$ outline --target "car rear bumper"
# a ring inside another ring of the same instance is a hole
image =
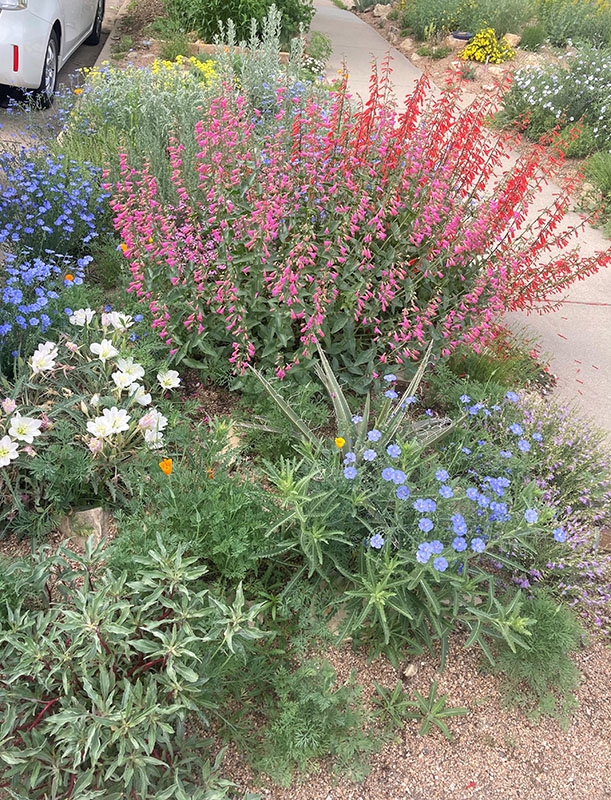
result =
[[[15,11],[0,11],[0,84],[32,89],[38,88],[41,82],[45,51],[33,43],[49,41],[48,23],[29,13],[27,9]]]

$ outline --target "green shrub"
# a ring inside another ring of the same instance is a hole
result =
[[[583,123],[572,124],[563,129],[558,139],[558,142],[567,158],[584,158],[592,154],[597,148],[595,136],[590,125]]]
[[[546,40],[546,32],[544,27],[540,24],[526,26],[522,32],[519,47],[523,50],[535,52],[539,50]]]
[[[101,549],[88,541],[84,555],[61,547],[55,554],[40,553],[38,557],[49,602],[37,613],[16,606],[0,629],[0,711],[4,720],[0,733],[0,779],[14,797],[46,798],[65,797],[120,799],[124,797],[209,800],[225,796],[230,784],[217,779],[208,759],[211,753],[209,743],[187,734],[186,721],[193,716],[203,726],[222,698],[222,664],[262,635],[253,624],[261,607],[255,605],[246,612],[240,587],[232,607],[209,595],[200,583],[207,569],[177,553],[170,557],[162,547],[140,559],[140,578],[128,584],[125,577],[103,571]]]
[[[234,0],[230,3],[225,0],[165,0],[165,10],[174,24],[188,32],[194,31],[204,41],[211,43],[225,31],[230,20],[233,24],[238,41],[249,39],[253,19],[260,25],[273,3],[268,0]],[[299,33],[300,26],[307,30],[314,13],[312,0],[275,0],[273,4],[282,15],[282,41],[287,44],[292,37]]]
[[[608,4],[591,0],[538,0],[537,17],[544,27],[551,44],[556,47],[565,47],[568,42],[579,43],[588,43],[596,47],[605,47],[609,45],[611,33],[611,9]]]
[[[269,546],[265,541],[265,534],[276,522],[279,515],[272,496],[262,487],[258,476],[250,473],[246,464],[238,471],[238,454],[228,437],[231,433],[228,423],[216,422],[209,434],[200,427],[186,426],[167,441],[166,452],[172,452],[172,467],[169,476],[156,466],[141,480],[140,495],[117,518],[118,535],[110,548],[109,563],[116,569],[124,570],[131,576],[138,573],[137,555],[153,547],[158,536],[170,554],[181,548],[188,554],[211,566],[211,578],[235,581],[243,578],[256,569],[258,561]]]
[[[585,163],[585,174],[587,178],[601,194],[606,200],[611,194],[611,153],[607,152],[597,152]]]
[[[538,592],[531,598],[523,600],[521,611],[534,622],[527,640],[527,648],[515,652],[503,643],[499,644],[496,653],[496,670],[504,674],[506,699],[535,714],[551,714],[566,722],[576,703],[571,693],[579,683],[579,672],[568,654],[578,649],[582,640],[583,630],[574,613],[567,605],[559,603],[544,592]]]

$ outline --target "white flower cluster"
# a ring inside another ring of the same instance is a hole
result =
[[[41,434],[42,421],[22,415],[16,410],[17,406],[14,400],[10,398],[5,398],[1,405],[3,412],[9,416],[9,426],[7,434],[0,438],[0,467],[8,466],[10,462],[19,456],[19,442],[23,442],[28,446],[32,444],[35,438]]]
[[[102,409],[102,413],[87,421],[86,429],[90,437],[87,443],[90,450],[94,455],[102,451],[106,443],[123,446],[127,439],[115,439],[125,433],[129,439],[139,431],[149,449],[160,449],[163,445],[163,432],[167,427],[168,419],[151,405],[152,396],[141,382],[145,375],[145,368],[131,357],[119,357],[123,335],[135,322],[131,316],[117,312],[105,312],[100,315],[98,327],[105,336],[100,340],[89,343],[89,353],[95,357],[90,363],[101,362],[104,368],[110,362],[116,369],[109,375],[113,385],[111,390],[117,401],[117,405]],[[0,441],[0,466],[5,466],[18,457],[19,451],[18,439],[30,444],[40,433],[42,422],[18,414],[14,400],[7,398],[2,405],[4,412],[12,414],[9,431]],[[58,344],[48,341],[39,345],[29,362],[32,374],[37,375],[54,371],[59,357]],[[96,318],[96,312],[88,307],[73,311],[68,320],[76,327],[90,329]],[[178,372],[174,369],[157,373],[157,380],[162,392],[177,388],[181,382]],[[100,394],[96,392],[88,403],[81,403],[81,410],[89,417],[90,409],[97,409],[100,404]],[[64,345],[71,354],[79,352],[79,345],[69,341]],[[140,416],[134,411],[139,407],[147,407],[146,411]],[[107,371],[102,372],[107,380]]]

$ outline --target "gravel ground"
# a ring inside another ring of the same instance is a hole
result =
[[[436,729],[427,737],[418,736],[418,722],[408,722],[394,743],[389,743],[371,759],[372,772],[360,786],[342,781],[338,786],[324,768],[303,782],[288,789],[257,784],[234,752],[228,751],[224,772],[242,787],[258,791],[268,800],[467,800],[474,798],[482,800],[600,800],[611,797],[611,739],[609,735],[609,719],[611,711],[611,652],[607,644],[598,639],[575,655],[575,661],[584,679],[575,694],[579,705],[566,732],[554,719],[546,718],[538,724],[531,723],[521,713],[503,708],[499,679],[487,673],[476,650],[463,650],[459,641],[454,641],[445,671],[439,676],[433,657],[421,657],[414,662],[418,667],[417,675],[404,681],[406,690],[412,688],[427,696],[431,681],[436,679],[440,694],[448,693],[448,706],[464,706],[470,709],[469,715],[450,718],[448,722],[455,739],[452,744]],[[399,675],[387,662],[380,658],[368,666],[365,658],[345,649],[329,656],[338,673],[338,681],[345,680],[354,668],[367,696],[373,690],[373,680],[391,689],[395,686]]]

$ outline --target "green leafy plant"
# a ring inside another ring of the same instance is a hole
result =
[[[579,671],[568,654],[580,647],[584,632],[573,611],[565,604],[557,601],[544,591],[539,591],[533,597],[524,600],[523,609],[534,622],[526,648],[515,653],[500,642],[495,652],[496,663],[495,670],[503,674],[506,702],[522,707],[536,717],[542,714],[556,716],[565,724],[576,704],[572,692],[579,683]]]
[[[211,579],[234,583],[255,571],[262,554],[269,549],[264,540],[266,531],[274,525],[279,515],[272,496],[261,485],[259,477],[239,455],[234,432],[227,421],[216,420],[209,426],[189,424],[175,430],[168,440],[166,452],[172,453],[171,472],[167,474],[156,465],[140,481],[134,498],[116,518],[118,534],[110,548],[109,559],[112,568],[124,570],[131,576],[137,575],[139,569],[137,556],[154,546],[157,536],[171,554],[181,547],[188,554],[209,565]],[[135,463],[132,483],[137,486],[137,474],[142,475],[143,463]]]
[[[37,557],[47,602],[41,611],[12,608],[0,630],[0,704],[3,720],[0,730],[0,778],[14,797],[102,797],[113,800],[125,797],[210,800],[224,796],[231,784],[219,780],[208,759],[211,750],[205,741],[188,735],[185,725],[192,714],[204,725],[222,697],[216,668],[228,658],[239,657],[261,633],[255,625],[260,606],[246,608],[240,587],[232,606],[212,596],[200,585],[207,568],[177,552],[171,557],[159,542],[156,551],[140,558],[141,573],[137,581],[126,583],[126,577],[102,570],[103,548],[89,539],[83,554],[62,547],[53,554],[41,551]]]
[[[446,722],[448,718],[469,714],[469,709],[464,707],[447,707],[447,694],[439,695],[436,681],[432,681],[428,696],[421,695],[417,690],[413,690],[414,700],[410,700],[410,696],[399,681],[392,692],[374,681],[376,692],[374,702],[378,709],[377,716],[383,720],[388,720],[394,727],[402,727],[406,718],[420,721],[419,735],[424,736],[429,734],[433,726],[437,727],[450,742],[454,739]]]
[[[611,197],[611,153],[605,152],[597,152],[585,163],[585,174],[587,178],[595,187],[600,193],[603,199],[607,202]]]
[[[314,11],[311,0],[276,0],[273,4],[266,0],[238,0],[229,4],[222,0],[165,0],[165,9],[170,19],[180,28],[189,32],[193,31],[206,42],[213,43],[230,21],[234,27],[237,39],[241,41],[249,38],[253,22],[256,26],[262,21],[273,5],[282,16],[282,39],[286,44],[294,36],[298,34],[301,26],[305,29],[309,27]]]
[[[329,662],[310,660],[302,664],[293,672],[283,669],[278,670],[274,676],[273,687],[276,697],[273,706],[267,709],[268,720],[257,753],[253,755],[253,763],[256,768],[268,774],[276,782],[289,786],[295,772],[306,774],[316,767],[316,761],[322,758],[330,758],[336,773],[361,782],[369,772],[366,755],[380,747],[373,732],[366,732],[367,713],[363,710],[360,690],[352,679],[340,686],[336,686],[336,674]]]

